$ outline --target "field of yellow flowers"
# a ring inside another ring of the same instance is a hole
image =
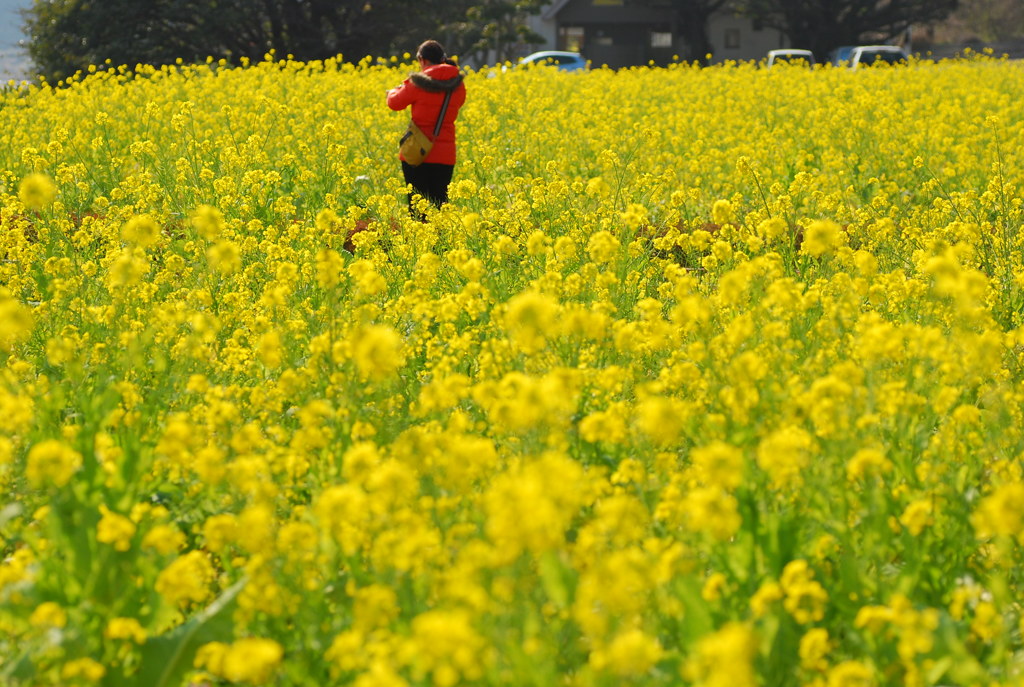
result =
[[[407,117],[384,107],[384,91],[406,77],[410,64],[265,61],[254,65],[92,70],[67,84],[3,92],[0,111],[0,685],[177,685],[540,686],[687,685],[712,686],[1024,685],[1024,239],[1021,235],[1024,179],[1024,69],[1019,63],[983,57],[866,70],[675,66],[572,74],[540,69],[469,73],[452,202],[420,223],[409,214],[394,149]]]

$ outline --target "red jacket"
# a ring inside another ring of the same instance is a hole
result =
[[[465,101],[466,93],[462,75],[456,66],[445,64],[428,66],[423,72],[414,73],[400,85],[387,92],[387,104],[392,110],[399,111],[411,106],[412,121],[431,139],[446,92],[451,92],[452,96],[440,132],[424,162],[454,165],[456,161],[456,139],[455,120],[461,107]]]

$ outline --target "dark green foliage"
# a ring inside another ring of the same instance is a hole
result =
[[[411,0],[154,0],[142,3],[136,0],[39,0],[25,13],[30,53],[38,71],[52,81],[66,78],[92,64],[134,65],[139,64],[166,65],[180,59],[186,62],[202,61],[208,57],[225,58],[237,64],[242,57],[258,61],[272,49],[279,55],[306,61],[341,56],[355,62],[368,55],[378,56],[414,51],[417,44],[437,32],[445,22],[455,20],[456,3],[440,6],[445,9],[426,15],[422,3]]]
[[[445,35],[450,53],[459,55],[475,65],[501,62],[522,54],[522,47],[541,43],[544,39],[527,28],[526,21],[528,16],[539,13],[548,0],[452,0],[449,6],[459,8],[454,12],[455,18],[447,23],[439,35]]]
[[[290,55],[301,62],[341,56],[348,61],[358,61],[367,56],[388,56],[415,52],[416,45],[428,38],[440,39],[452,54],[464,56],[476,63],[509,58],[511,49],[539,42],[540,38],[525,28],[525,16],[539,10],[544,0],[452,0],[427,6],[420,0],[148,0],[38,0],[25,14],[30,54],[38,72],[54,83],[92,65],[168,65],[180,60],[186,63],[225,58],[237,65],[243,57],[256,62],[273,49],[279,58]]]

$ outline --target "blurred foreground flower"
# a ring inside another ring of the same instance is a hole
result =
[[[49,206],[54,200],[58,192],[57,188],[53,182],[48,176],[38,173],[31,173],[21,181],[19,188],[19,198],[24,206],[30,210],[39,210]]]

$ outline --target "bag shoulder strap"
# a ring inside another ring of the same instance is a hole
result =
[[[433,139],[437,138],[440,132],[444,118],[446,114],[452,94],[452,91],[448,91],[445,95],[442,107],[435,126],[433,134]]]

